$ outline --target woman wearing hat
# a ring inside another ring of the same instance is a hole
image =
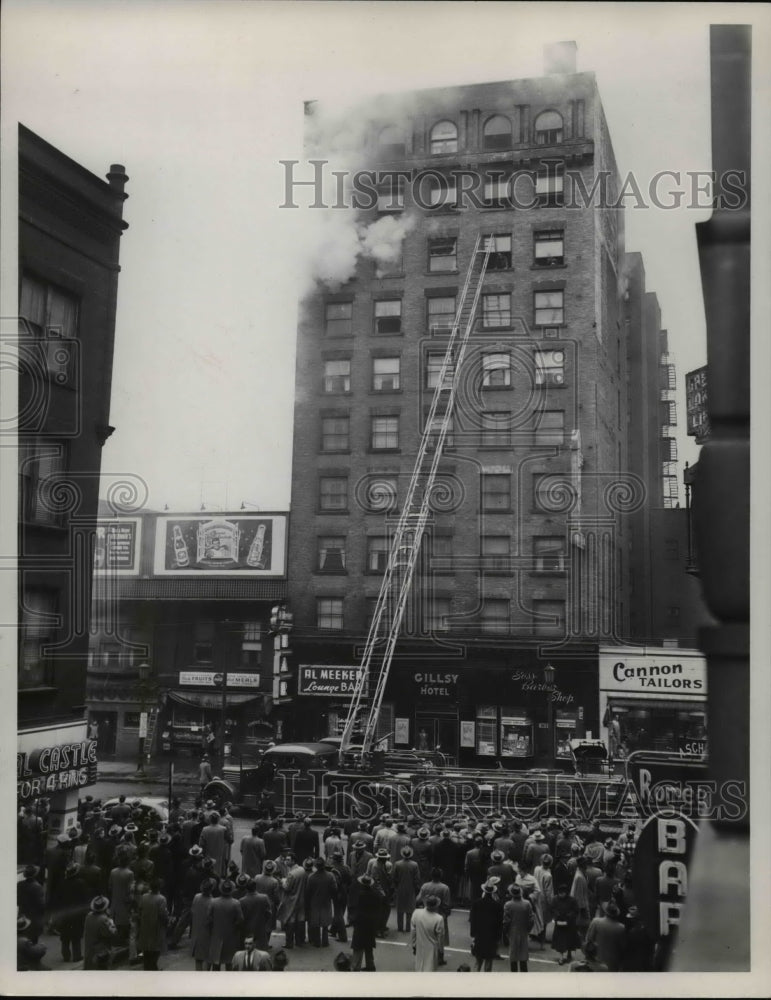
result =
[[[498,943],[501,937],[503,916],[503,906],[496,893],[499,883],[489,879],[482,885],[482,896],[472,904],[469,917],[472,943],[471,952],[476,961],[476,972],[481,970],[484,965],[484,972],[491,972],[493,959],[497,956]]]
[[[415,972],[435,971],[440,964],[445,964],[442,958],[445,944],[445,922],[439,910],[441,901],[434,895],[429,895],[425,900],[425,907],[414,911],[411,920],[411,943],[415,960]]]
[[[212,880],[204,878],[199,885],[199,891],[192,900],[190,912],[190,932],[191,954],[195,962],[195,971],[208,971],[210,967],[209,954],[211,939],[211,916],[213,903],[212,892],[214,884]]]
[[[112,946],[117,942],[117,928],[108,912],[109,900],[104,896],[96,896],[91,902],[89,912],[86,916],[84,926],[84,940],[83,944],[84,970],[105,969],[109,966],[109,962]]]
[[[502,937],[504,945],[508,946],[511,971],[529,971],[527,967],[529,955],[529,934],[534,922],[534,916],[532,907],[529,901],[523,898],[522,891],[519,885],[511,884],[508,891],[510,897],[504,907],[502,931]]]
[[[223,964],[226,970],[230,969],[233,956],[240,946],[241,929],[243,924],[243,915],[239,901],[234,898],[235,885],[230,879],[224,879],[219,886],[220,896],[212,900],[211,921],[211,937],[209,951],[209,961],[212,969],[218,972]]]
[[[575,899],[569,894],[569,886],[563,882],[557,886],[557,893],[553,903],[553,910],[554,926],[552,940],[552,948],[560,954],[559,965],[572,961],[572,951],[580,946],[576,925],[578,914],[578,906]]]
[[[411,917],[416,905],[417,894],[420,889],[419,868],[413,857],[413,849],[409,846],[402,846],[401,851],[401,857],[394,865],[393,871],[394,877],[394,898],[396,910],[397,928],[399,932],[409,931],[411,924]]]

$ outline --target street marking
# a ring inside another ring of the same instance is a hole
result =
[[[389,945],[404,947],[408,946],[407,942],[398,941],[377,937],[378,944]],[[543,964],[558,965],[558,960],[551,960],[530,956],[527,961]],[[464,949],[452,947],[445,947],[445,953],[449,952],[467,955],[471,954],[469,949]],[[503,959],[505,962],[505,955]]]

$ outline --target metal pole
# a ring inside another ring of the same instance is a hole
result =
[[[140,673],[140,710],[139,725],[138,750],[137,777],[145,777],[144,764],[144,755],[145,737],[142,733],[142,728],[143,718],[145,711],[145,682],[144,678]]]
[[[221,736],[221,753],[222,769],[224,773],[225,759],[225,726],[227,706],[227,681],[228,675],[226,671],[223,674],[222,691],[220,724]]]
[[[548,735],[548,756],[549,768],[554,764],[554,733],[553,710],[553,685],[548,694],[547,707],[548,713],[547,717]]]
[[[168,798],[169,816],[171,812],[173,789],[173,780],[174,762],[169,760],[168,785]]]

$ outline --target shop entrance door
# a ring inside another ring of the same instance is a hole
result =
[[[115,755],[116,749],[117,712],[91,711],[89,715],[89,723],[96,723],[97,753],[100,757]],[[92,731],[90,725],[88,730]]]
[[[444,714],[424,712],[415,714],[415,746],[417,750],[434,750],[438,748],[441,752],[456,758],[458,750],[458,719],[456,713]]]

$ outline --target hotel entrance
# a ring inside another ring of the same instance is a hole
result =
[[[457,710],[451,710],[447,711],[433,709],[416,712],[415,716],[414,743],[415,749],[426,751],[438,750],[456,760],[458,752],[458,717]]]

